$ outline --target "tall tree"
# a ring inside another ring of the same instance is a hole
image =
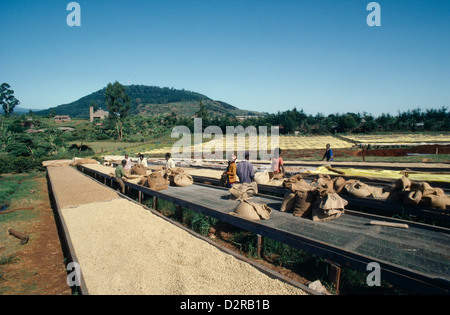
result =
[[[198,118],[202,118],[204,120],[208,120],[209,116],[208,111],[206,108],[206,107],[203,102],[204,101],[200,101],[199,109],[196,113],[196,114]]]
[[[130,99],[126,92],[125,88],[117,81],[113,84],[109,83],[107,86],[105,93],[106,104],[108,108],[110,121],[111,120],[115,121],[118,139],[120,142],[123,137],[123,120],[128,114],[130,107]]]
[[[124,118],[126,117],[130,108],[130,98],[126,92],[125,87],[116,81],[114,84],[108,83],[105,94],[106,104],[108,108],[109,114],[111,118],[119,117]]]
[[[2,105],[5,115],[5,117],[9,117],[12,113],[14,110],[15,106],[16,106],[20,103],[14,96],[14,92],[11,88],[10,90],[10,85],[6,83],[3,83],[0,87],[0,104]]]

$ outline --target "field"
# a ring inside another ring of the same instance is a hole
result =
[[[450,162],[450,146],[445,143],[446,139],[450,140],[450,135],[437,135],[409,134],[397,135],[355,135],[342,137],[324,136],[299,137],[295,136],[279,136],[279,146],[283,151],[283,159],[297,161],[306,160],[322,160],[326,144],[330,144],[334,153],[335,161],[362,161],[363,155],[365,161],[378,162]],[[156,142],[137,145],[126,150],[130,155],[142,153],[149,157],[161,157],[172,150],[172,145],[180,139],[173,139],[166,137]],[[226,141],[204,139],[203,152],[212,152],[221,149],[226,153]],[[234,142],[234,150],[248,150],[258,146],[260,139],[249,141],[248,135],[245,140],[236,138]],[[375,145],[372,149],[363,151],[355,142]],[[200,145],[193,146],[194,141],[192,137],[191,153],[200,148]],[[396,148],[376,148],[378,144],[384,144]],[[420,145],[415,146],[411,141],[415,139],[420,140]],[[267,147],[270,151],[271,144],[270,137],[268,137]],[[116,150],[115,154],[124,154],[125,150]]]
[[[425,144],[450,144],[450,134],[424,134],[420,133],[412,134],[394,134],[372,135],[345,135],[340,137],[346,139],[350,141],[360,144],[383,145],[381,144],[390,145],[402,145]]]
[[[346,141],[330,136],[314,136],[308,137],[286,136],[280,136],[278,146],[283,150],[297,150],[320,149],[325,149],[327,143],[332,144],[333,148],[345,148],[350,149],[354,144],[348,141]],[[244,138],[235,137],[234,141],[227,142],[225,135],[222,139],[214,139],[209,141],[205,141],[202,145],[204,151],[210,152],[221,148],[225,153],[227,145],[234,146],[234,150],[251,150],[265,144],[265,139],[256,137],[254,142],[248,136]],[[163,147],[143,152],[144,154],[149,155],[160,154],[168,152],[171,152],[172,146],[163,146]],[[193,152],[199,149],[201,145],[191,145],[191,151]],[[272,143],[270,136],[267,139],[267,148],[270,150]]]

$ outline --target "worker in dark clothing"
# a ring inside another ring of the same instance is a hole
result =
[[[245,160],[238,163],[237,166],[237,175],[241,183],[249,183],[253,181],[254,181],[254,176],[255,174],[253,166],[249,161],[249,152],[245,152]]]
[[[322,162],[326,157],[327,162],[333,161],[333,153],[330,147],[330,144],[327,144],[326,146],[326,150],[322,159]]]

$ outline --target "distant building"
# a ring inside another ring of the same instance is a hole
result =
[[[91,106],[90,109],[90,122],[101,120],[105,119],[109,114],[109,112],[105,111],[100,108],[100,109],[94,112],[93,106]]]
[[[57,115],[59,116],[55,116],[54,119],[55,122],[70,122],[71,120],[70,116],[68,115]]]
[[[75,130],[74,128],[68,127],[59,127],[58,130],[60,130],[64,132],[71,132]]]
[[[245,116],[236,116],[236,119],[240,121],[245,121],[243,120],[254,118],[259,118],[264,116],[256,115],[247,115]]]

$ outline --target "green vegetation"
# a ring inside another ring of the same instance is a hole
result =
[[[13,113],[15,106],[19,105],[20,102],[14,97],[14,91],[10,89],[10,85],[6,83],[2,83],[0,87],[0,105],[2,105],[3,110],[6,117],[8,117]]]
[[[296,109],[253,117],[247,112],[250,118],[239,120],[235,115],[240,112],[234,107],[228,104],[211,100],[203,95],[189,91],[143,86],[123,86],[116,81],[105,88],[76,102],[53,109],[40,112],[48,117],[32,113],[10,117],[0,115],[0,173],[25,172],[41,169],[42,161],[86,156],[95,157],[99,154],[134,154],[171,145],[177,141],[169,136],[174,126],[186,126],[194,133],[194,116],[202,118],[203,129],[209,126],[218,126],[225,134],[227,126],[256,126],[281,126],[280,134],[292,134],[297,131],[305,135],[330,134],[340,133],[407,132],[450,132],[450,112],[444,107],[440,109],[414,110],[400,113],[396,116],[384,114],[376,118],[369,114],[352,113],[325,115],[308,115]],[[69,114],[75,117],[87,116],[91,105],[97,107],[97,104],[105,104],[110,114],[109,118],[92,123],[84,119],[74,118],[68,122],[54,122],[53,114]],[[165,106],[172,103],[185,104],[189,109],[183,107],[182,113],[177,114],[175,108]],[[150,103],[166,108],[162,111],[152,109],[148,112]],[[376,161],[378,158],[367,157],[366,161]],[[412,162],[419,157],[408,157]],[[10,101],[8,110],[14,107]],[[360,158],[347,157],[351,160]],[[443,160],[448,157],[438,157]]]

